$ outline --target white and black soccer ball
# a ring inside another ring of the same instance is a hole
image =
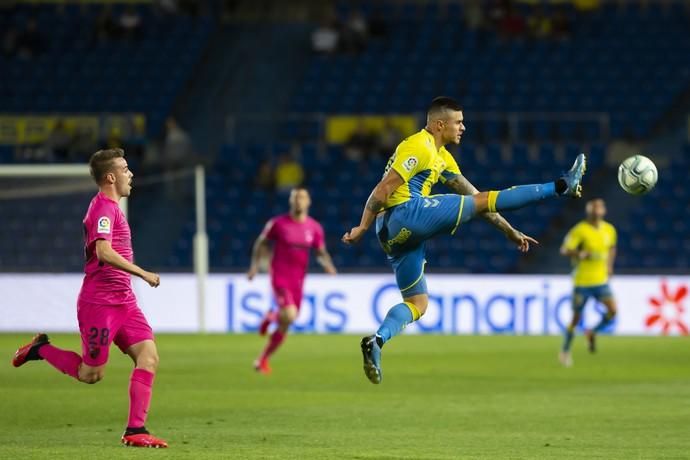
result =
[[[623,190],[632,195],[644,195],[653,189],[657,182],[658,178],[658,172],[656,166],[648,157],[641,155],[634,155],[624,160],[620,165],[618,171],[618,181]]]

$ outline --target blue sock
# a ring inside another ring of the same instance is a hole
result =
[[[615,315],[608,312],[603,315],[602,316],[601,320],[593,330],[594,333],[600,332],[602,330],[611,323]]]
[[[553,181],[549,183],[517,186],[499,192],[493,191],[489,192],[489,211],[494,212],[518,209],[527,205],[546,198],[558,196],[556,189],[556,185]]]
[[[564,338],[562,349],[563,352],[568,352],[570,349],[572,340],[573,340],[574,335],[574,331],[569,328],[567,328],[565,333]]]
[[[410,307],[404,303],[400,303],[391,308],[388,312],[384,320],[376,333],[377,339],[381,338],[381,345],[400,333],[408,324],[416,320]]]

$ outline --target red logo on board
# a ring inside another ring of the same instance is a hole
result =
[[[645,324],[648,329],[653,328],[659,328],[662,335],[667,335],[671,332],[677,331],[682,335],[688,335],[689,331],[688,325],[683,320],[683,316],[685,309],[683,303],[688,294],[688,287],[685,285],[679,285],[674,293],[664,280],[661,284],[661,295],[649,298],[649,302],[652,312],[646,317]]]

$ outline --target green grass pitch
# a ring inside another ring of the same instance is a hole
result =
[[[690,345],[685,338],[601,338],[597,355],[587,355],[581,336],[574,347],[575,368],[561,369],[556,360],[560,337],[492,337],[404,336],[394,340],[383,349],[384,379],[380,386],[371,385],[363,376],[357,336],[290,336],[273,361],[273,376],[255,375],[250,364],[265,341],[254,335],[159,335],[161,362],[147,427],[171,443],[166,451],[126,448],[118,444],[126,420],[130,361],[113,347],[105,380],[96,385],[82,385],[55,371],[46,362],[32,362],[17,370],[8,363],[16,346],[30,338],[26,335],[0,335],[0,350],[7,359],[0,369],[0,459],[148,458],[375,459],[629,459],[690,458]],[[77,335],[57,335],[51,338],[56,346],[78,348]]]

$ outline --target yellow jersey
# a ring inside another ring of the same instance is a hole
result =
[[[609,278],[608,267],[610,251],[617,243],[617,233],[614,226],[607,222],[603,221],[597,227],[586,221],[581,221],[570,230],[566,236],[563,245],[567,250],[581,250],[589,253],[589,258],[582,260],[574,260],[574,267],[573,274],[575,286],[580,287],[594,286],[606,284]]]
[[[445,147],[437,149],[432,135],[427,130],[423,129],[421,131],[408,137],[400,143],[386,165],[384,176],[389,173],[392,168],[403,178],[404,182],[393,192],[384,205],[385,209],[407,202],[413,197],[424,196],[429,196],[432,186],[440,180],[443,184],[454,175],[460,174],[460,170],[455,160]]]

